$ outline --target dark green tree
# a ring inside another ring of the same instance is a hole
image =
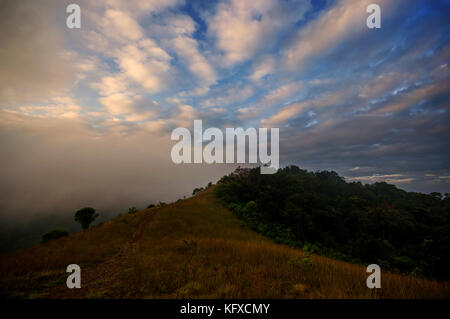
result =
[[[80,223],[84,231],[86,229],[90,227],[90,224],[100,215],[96,214],[96,209],[90,207],[86,207],[81,209],[77,211],[74,217],[76,221]]]

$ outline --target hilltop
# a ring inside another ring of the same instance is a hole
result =
[[[382,289],[367,289],[366,284],[367,272],[363,266],[308,253],[276,243],[244,226],[234,214],[222,205],[215,194],[213,186],[191,198],[125,215],[78,233],[29,248],[0,258],[1,296],[11,298],[444,298],[450,295],[450,283],[382,272]],[[69,290],[64,284],[67,277],[66,266],[74,263],[80,265],[82,288]]]
[[[288,166],[269,176],[260,174],[259,169],[239,169],[219,181],[216,193],[223,203],[227,207],[250,228],[280,243],[350,262],[366,265],[376,263],[383,269],[414,276],[449,280],[450,258],[450,195],[435,192],[426,194],[405,191],[385,182],[364,185],[359,182],[348,182],[334,171],[309,172],[296,166]]]

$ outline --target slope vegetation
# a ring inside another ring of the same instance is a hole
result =
[[[445,298],[450,296],[450,286],[448,282],[439,282],[382,272],[382,289],[367,289],[365,267],[316,255],[306,254],[300,250],[277,244],[245,227],[231,212],[222,206],[211,188],[189,199],[119,217],[111,221],[71,236],[35,246],[8,256],[3,256],[0,263],[1,279],[1,296],[11,298]],[[80,264],[82,289],[68,289],[65,285],[67,264]]]

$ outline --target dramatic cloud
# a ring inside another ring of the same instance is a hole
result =
[[[313,170],[335,170],[349,180],[367,183],[387,181],[408,190],[450,192],[450,91],[449,72],[450,48],[448,35],[450,7],[446,1],[380,1],[382,24],[380,29],[368,29],[366,25],[368,0],[304,1],[250,1],[226,0],[197,2],[179,1],[81,0],[82,29],[67,29],[65,22],[67,1],[6,0],[0,3],[0,144],[0,210],[3,217],[69,212],[84,205],[93,205],[113,215],[130,206],[143,207],[151,202],[176,199],[228,172],[232,166],[174,165],[170,159],[170,131],[177,126],[191,128],[195,119],[203,120],[204,127],[280,127],[280,154],[283,165],[294,164]]]

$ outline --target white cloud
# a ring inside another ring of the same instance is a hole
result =
[[[309,103],[311,102],[308,101],[304,102],[296,102],[284,107],[279,111],[278,112],[267,119],[263,119],[261,122],[264,124],[269,125],[278,125],[283,123],[289,119],[294,117],[305,110],[312,105]]]
[[[147,36],[138,19],[139,15],[134,10],[140,6],[130,6],[120,1],[114,1],[114,9],[109,7],[112,3],[100,3],[100,8],[86,14],[87,23],[90,27],[89,31],[83,33],[83,43],[89,48],[108,58],[112,58],[119,68],[118,72],[112,67],[109,73],[117,73],[107,75],[98,83],[92,85],[98,89],[102,95],[112,94],[114,90],[122,90],[124,86],[131,87],[133,83],[152,93],[160,92],[166,88],[172,74],[171,57],[157,42]]]
[[[134,103],[132,97],[119,93],[115,93],[117,94],[110,95],[99,99],[100,103],[106,107],[106,108],[111,114],[116,115],[125,114],[133,112],[134,108]]]
[[[206,59],[199,51],[197,46],[197,42],[192,38],[184,36],[179,36],[174,39],[172,44],[176,51],[179,56],[180,56],[187,62],[189,70],[200,79],[203,85],[207,85],[214,84],[217,79],[217,75],[214,69]]]
[[[163,25],[157,28],[160,29],[159,34],[165,37],[189,36],[193,34],[196,28],[195,22],[190,16],[182,14],[178,14],[174,15],[168,15],[163,21]]]
[[[292,118],[294,118],[309,108],[316,109],[337,105],[344,103],[351,96],[357,92],[353,86],[349,86],[338,90],[326,92],[319,95],[315,97],[310,98],[303,101],[291,103],[283,107],[279,110],[273,115],[268,118],[262,120],[262,123],[268,125],[279,125],[283,123]]]
[[[241,108],[238,110],[239,118],[243,120],[256,118],[260,116],[269,109],[273,106],[277,104],[290,97],[301,89],[303,83],[300,81],[295,81],[297,82],[288,83],[268,92],[256,105],[250,106],[245,108]]]
[[[259,50],[264,46],[270,46],[272,42],[276,41],[276,35],[283,30],[302,18],[303,14],[309,6],[309,1],[280,2],[273,0],[247,1],[229,0],[218,4],[216,14],[209,19],[209,24],[208,29],[212,36],[216,38],[218,49],[224,52],[225,56],[225,65],[230,65],[250,58]]]
[[[91,50],[95,51],[97,53],[102,55],[107,54],[110,50],[110,44],[108,40],[104,35],[97,31],[93,30],[82,30],[82,36],[85,43],[85,46]]]
[[[149,54],[148,48],[139,47],[135,45],[129,45],[119,50],[116,54],[117,62],[124,74],[141,86],[151,92],[158,92],[166,87],[167,73],[170,68],[170,63],[165,59],[156,59]]]
[[[152,121],[145,123],[144,127],[145,129],[146,130],[153,133],[159,132],[163,132],[166,125],[167,124],[166,121],[162,120],[154,120],[156,121]]]
[[[99,92],[100,94],[105,96],[110,95],[117,93],[123,92],[128,88],[128,84],[124,75],[122,74],[116,74],[118,75],[113,75],[105,76],[101,78],[100,82],[93,83],[91,86]]]
[[[190,96],[196,97],[199,96],[203,96],[207,94],[210,90],[210,88],[208,87],[200,87],[195,89],[194,89],[187,91],[186,91],[179,93],[179,96],[183,97]]]
[[[100,23],[101,29],[104,35],[106,35],[109,39],[113,39],[122,43],[130,41],[137,41],[143,37],[143,31],[140,26],[138,22],[134,20],[131,16],[124,12],[119,10],[107,9]]]
[[[374,110],[371,114],[387,114],[400,111],[411,107],[420,101],[424,99],[430,98],[436,95],[442,94],[448,92],[448,88],[450,84],[450,80],[445,80],[447,81],[420,86],[408,91],[398,95],[391,101],[386,105]]]
[[[195,31],[196,25],[192,18],[187,15],[181,14],[173,14],[161,19],[163,20],[159,23],[152,24],[150,28],[155,36],[161,39],[161,41],[166,48],[177,55],[191,73],[199,79],[202,86],[208,86],[215,83],[217,79],[217,75],[214,68],[205,56],[200,50],[197,41],[192,35]]]
[[[184,101],[184,99],[181,99],[177,97],[168,97],[164,100],[168,103],[178,105],[178,104],[182,104]]]
[[[361,90],[360,95],[361,97],[371,99],[383,96],[385,94],[404,83],[409,79],[415,78],[411,74],[405,73],[389,72],[381,74],[371,81],[365,85]]]
[[[97,0],[94,5],[109,8],[116,8],[125,11],[134,16],[138,17],[152,13],[160,12],[172,7],[174,7],[184,2],[184,0],[163,0],[165,1],[157,0],[134,1],[124,0]]]
[[[208,110],[216,114],[226,114],[227,112],[225,108],[221,108],[214,107],[210,108]]]
[[[249,79],[255,82],[258,82],[265,76],[273,73],[275,69],[276,63],[275,58],[270,56],[269,56],[263,59],[259,62],[254,65],[252,74],[249,77]]]
[[[148,99],[140,95],[131,96],[124,94],[120,93],[116,93],[99,99],[100,103],[105,106],[105,107],[112,116],[118,116],[123,115],[127,121],[133,122],[138,121],[146,121],[154,118],[158,115],[159,111],[159,105],[155,102]]]
[[[375,175],[368,176],[364,176],[352,177],[346,178],[347,180],[352,181],[366,182],[367,183],[384,182],[392,184],[405,184],[413,182],[415,180],[414,178],[406,177],[402,174],[373,174]]]
[[[370,0],[341,0],[333,7],[325,12],[315,20],[309,23],[306,27],[301,29],[295,37],[293,41],[287,46],[283,55],[283,60],[287,68],[302,66],[310,58],[324,54],[329,50],[342,43],[347,39],[359,36],[369,31],[366,25],[366,18],[368,15],[366,11],[367,6],[374,1]],[[396,4],[388,0],[378,0],[377,4],[383,8],[383,18],[386,18],[393,9]]]
[[[244,86],[236,85],[226,89],[222,88],[218,91],[222,92],[217,96],[209,98],[201,102],[201,106],[206,107],[218,106],[223,107],[235,103],[244,101],[248,99],[253,96],[254,92],[253,86],[249,85]]]
[[[47,101],[47,103],[36,105],[24,105],[16,107],[10,109],[6,109],[6,111],[13,114],[17,114],[24,115],[35,118],[78,118],[82,109],[79,105],[75,98],[66,96],[60,97],[55,97]]]
[[[168,121],[172,124],[178,127],[191,127],[193,124],[194,119],[196,119],[196,115],[197,113],[195,109],[191,106],[189,105],[180,105],[178,106],[177,107],[177,111],[175,115],[171,118]]]

